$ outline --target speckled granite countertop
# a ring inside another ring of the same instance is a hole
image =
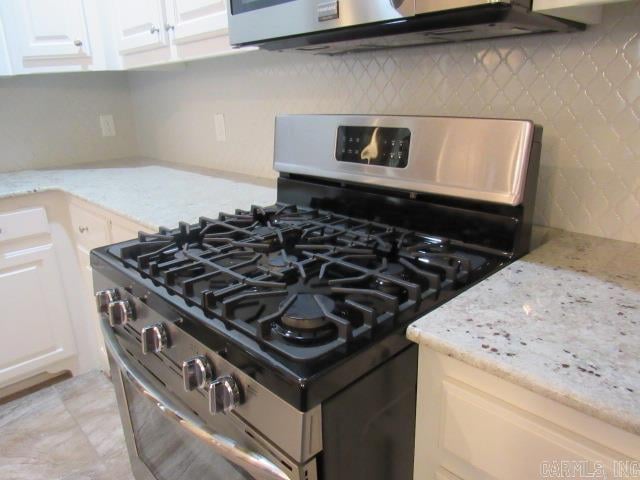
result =
[[[468,290],[443,306],[428,314],[410,326],[406,335],[412,340],[446,354],[633,433],[640,434],[640,245],[594,237],[555,231],[548,241],[528,255]]]
[[[411,325],[406,335],[411,339],[634,433],[640,433],[640,245],[562,232],[552,232],[550,240],[526,256]],[[205,170],[192,171],[165,165],[152,165],[138,161],[122,162],[63,169],[0,173],[0,199],[39,191],[60,190],[91,202],[154,229],[161,225],[173,227],[180,220],[195,221],[199,216],[248,207],[252,204],[272,204],[275,200],[275,182]]]
[[[275,181],[200,169],[190,170],[164,165],[151,165],[141,160],[114,162],[62,169],[0,173],[0,199],[13,196],[48,190],[60,190],[91,202],[154,229],[160,226],[174,227],[181,220],[190,222],[196,221],[199,216],[215,216],[220,211],[232,211],[237,208],[249,208],[251,204],[269,205],[275,202]]]

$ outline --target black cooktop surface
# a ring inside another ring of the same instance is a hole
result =
[[[181,297],[188,306],[200,308],[205,318],[221,320],[228,330],[239,332],[257,342],[261,349],[288,364],[301,364],[308,373],[316,366],[341,357],[408,323],[496,267],[499,260],[460,243],[384,224],[352,218],[321,210],[277,204],[266,208],[252,207],[250,211],[237,210],[235,214],[220,214],[217,219],[203,218],[195,226],[183,223],[175,230],[162,229],[156,234],[140,233],[138,239],[108,247],[108,253],[127,267],[165,290],[168,298]]]

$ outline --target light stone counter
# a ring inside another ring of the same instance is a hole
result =
[[[175,227],[179,221],[195,222],[199,216],[215,216],[221,211],[232,212],[237,208],[249,208],[251,204],[268,205],[275,203],[275,181],[205,170],[191,171],[164,165],[150,165],[139,161],[114,163],[51,170],[40,170],[0,173],[0,199],[20,195],[49,190],[60,190],[93,203],[156,230],[160,226]]]
[[[541,247],[412,324],[406,333],[410,339],[632,432],[640,433],[640,245],[554,231],[551,239]],[[194,222],[200,216],[215,216],[220,211],[232,211],[236,208],[249,208],[251,204],[269,205],[275,202],[275,181],[211,171],[190,171],[166,165],[151,165],[138,162],[121,162],[114,164],[51,170],[26,171],[0,174],[0,199],[47,190],[60,190],[91,202],[154,229],[160,226],[174,227],[180,220]]]
[[[640,245],[594,237],[555,231],[548,241],[528,255],[470,289],[411,325],[406,333],[411,340],[448,355],[633,433],[640,434]]]

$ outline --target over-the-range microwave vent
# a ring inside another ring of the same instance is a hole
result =
[[[333,55],[374,50],[411,47],[540,33],[570,32],[584,29],[586,25],[531,12],[531,0],[297,0],[228,0],[230,4],[229,15],[229,28],[231,43],[235,46],[255,45],[267,50],[294,50],[311,53]]]

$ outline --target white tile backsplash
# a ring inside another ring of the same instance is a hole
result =
[[[183,72],[133,72],[129,74],[139,147],[144,155],[164,160],[225,169],[272,178],[273,118],[278,113],[352,113],[449,115],[529,118],[545,126],[542,161],[535,217],[536,223],[589,234],[640,242],[640,6],[639,0],[605,7],[604,23],[581,33],[544,35],[333,57],[315,57],[303,54],[262,52],[188,64]],[[226,142],[215,141],[214,113],[223,113],[226,121]]]
[[[126,72],[83,72],[76,73],[14,76],[0,79],[0,172],[51,167],[134,156],[138,153]],[[116,136],[102,137],[99,116],[104,114],[112,115],[115,123]]]

